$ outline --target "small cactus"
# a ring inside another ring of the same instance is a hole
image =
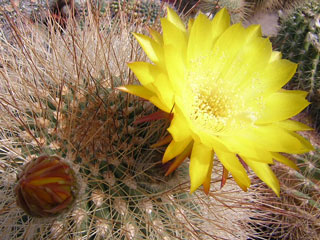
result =
[[[151,24],[155,22],[159,17],[164,15],[164,13],[161,6],[160,0],[112,0],[108,3],[112,15],[115,15],[119,13],[119,12],[123,12],[127,14],[130,18],[141,21],[151,23]]]
[[[299,64],[297,71],[297,73],[288,84],[287,87],[291,89],[300,89],[310,92],[308,97],[311,104],[307,109],[313,120],[315,128],[319,130],[320,128],[320,47],[320,3],[317,1],[309,1],[303,6],[297,9],[291,14],[283,19],[281,24],[281,28],[277,37],[273,41],[277,49],[283,53],[283,57]]]
[[[258,10],[267,11],[282,10],[286,10],[291,9],[299,5],[304,3],[307,0],[245,0],[250,7],[253,11],[254,12]]]
[[[226,8],[231,16],[231,22],[235,23],[240,21],[246,19],[246,16],[248,8],[244,0],[198,0],[192,1],[176,0],[168,0],[163,2],[168,2],[172,4],[178,11],[184,14],[190,15],[195,15],[199,11],[207,14],[213,16],[222,8]]]

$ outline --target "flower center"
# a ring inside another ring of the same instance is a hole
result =
[[[257,111],[251,107],[248,103],[245,95],[234,85],[234,81],[229,81],[208,69],[200,65],[201,61],[197,64],[193,64],[186,75],[186,82],[189,87],[185,92],[183,96],[184,102],[186,105],[188,116],[196,130],[203,131],[215,135],[229,135],[233,133],[237,130],[245,128],[252,124],[257,118]]]

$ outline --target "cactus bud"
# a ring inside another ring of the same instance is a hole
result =
[[[68,209],[72,204],[74,202],[77,191],[77,182],[73,171],[67,163],[63,162],[58,156],[48,156],[41,156],[34,160],[28,163],[18,177],[18,182],[15,189],[17,204],[20,207],[27,213],[32,216],[39,217],[50,217],[58,215]]]

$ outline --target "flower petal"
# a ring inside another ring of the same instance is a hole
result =
[[[297,66],[298,65],[285,59],[279,59],[281,60],[276,60],[268,64],[264,72],[260,77],[261,85],[260,87],[264,90],[262,94],[267,97],[269,94],[277,91],[282,87],[292,78],[296,71]]]
[[[258,124],[262,124],[285,120],[294,116],[299,113],[310,104],[305,98],[305,94],[302,95],[303,91],[287,91],[283,92],[277,92],[272,94],[265,99],[265,107],[262,112],[262,115],[256,123]]]
[[[282,120],[284,121],[275,122],[272,124],[281,127],[290,131],[302,131],[313,130],[313,128],[312,128],[307,125],[303,124],[303,123],[291,120]]]
[[[171,83],[175,91],[181,91],[183,83],[185,71],[186,62],[187,34],[183,31],[181,31],[174,25],[166,19],[161,19],[161,24],[163,29],[164,51],[165,65]]]
[[[279,182],[275,175],[271,169],[268,164],[257,162],[252,160],[248,158],[243,158],[243,159],[248,166],[252,169],[259,178],[263,181],[275,192],[278,197],[280,192],[280,187]]]
[[[273,158],[279,162],[280,162],[296,170],[300,170],[299,169],[295,163],[282,155],[278,153],[272,153]]]
[[[208,18],[208,17],[201,13],[200,13],[196,19],[195,20],[190,31],[188,46],[187,52],[188,60],[196,59],[202,56],[206,56],[212,47],[213,44],[215,40],[219,37],[212,34],[211,22]]]
[[[128,63],[128,65],[143,86],[152,92],[161,100],[162,104],[165,103],[167,109],[171,109],[174,104],[173,99],[174,101],[174,93],[170,82],[166,74],[156,65],[144,62],[135,62],[131,63]]]
[[[234,153],[222,151],[218,148],[215,148],[214,150],[219,160],[223,165],[232,175],[235,180],[240,187],[245,191],[247,190],[251,183],[246,171]]]
[[[204,190],[205,194],[209,195],[208,194],[210,190],[211,179],[212,177],[211,178],[212,174],[213,164],[214,161],[212,160],[210,163],[209,169],[208,170],[207,175],[203,183]]]
[[[171,46],[166,46],[164,47],[166,66],[170,82],[173,88],[176,95],[181,95],[181,93],[185,87],[186,87],[184,83],[186,68],[185,55],[184,50],[179,51],[175,46],[169,45]]]
[[[260,146],[260,148],[269,151],[274,152],[297,153],[302,153],[307,152],[313,149],[310,143],[303,138],[299,135],[295,133],[273,125],[266,125],[264,126],[260,126],[248,129],[243,133],[245,138],[249,139],[254,144]]]
[[[210,72],[219,79],[226,84],[227,88],[231,87],[236,89],[240,87],[246,87],[244,96],[256,89],[252,88],[259,77],[261,71],[262,73],[269,61],[272,51],[270,40],[259,37],[259,28],[254,26],[245,30],[240,24],[235,24],[230,27],[219,37],[214,46],[212,51],[212,55],[208,61],[208,65],[205,66],[207,69],[210,65]],[[251,71],[248,71],[248,66],[250,66]],[[237,38],[237,42],[233,40]]]
[[[187,147],[191,142],[192,141],[191,137],[190,137],[178,142],[177,142],[174,140],[172,140],[168,147],[167,147],[163,157],[162,162],[165,163],[182,153]]]
[[[195,142],[193,146],[192,152],[191,154],[189,171],[191,184],[190,193],[194,192],[197,188],[203,184],[207,178],[207,175],[211,165],[211,163],[213,160],[213,150],[200,143],[196,142]]]
[[[167,17],[168,21],[174,25],[176,25],[174,26],[180,30],[180,31],[185,32],[186,32],[186,30],[185,26],[183,22],[175,11],[169,7],[167,7]]]
[[[270,62],[270,63],[274,61],[279,60],[282,58],[282,53],[278,51],[273,51],[271,55]]]
[[[128,63],[129,68],[130,68],[139,80],[142,85],[146,87],[146,85],[147,85],[154,82],[157,75],[161,73],[161,70],[155,65],[145,62],[130,62],[132,63]]]
[[[175,110],[174,116],[172,120],[169,128],[167,129],[168,131],[172,136],[175,141],[179,142],[191,136],[191,132],[190,132],[188,124],[183,114],[178,106],[175,106],[174,112]]]
[[[256,145],[251,141],[241,136],[233,135],[235,136],[226,136],[222,138],[222,140],[226,146],[227,145],[232,151],[232,152],[237,153],[256,160],[260,162],[272,164],[273,162],[272,157],[269,151],[264,150],[266,149],[259,148],[259,145]]]
[[[157,96],[153,96],[148,100],[160,109],[165,112],[169,113],[172,108],[172,106],[168,106],[168,105],[163,103],[161,99]]]
[[[161,21],[161,23],[163,31],[163,39],[164,45],[172,45],[177,47],[180,49],[184,48],[185,49],[186,49],[187,43],[187,36],[186,29],[182,30],[175,25],[171,23],[168,19],[164,18],[162,18]]]
[[[161,65],[161,62],[163,62],[164,55],[163,54],[163,50],[161,46],[161,45],[154,40],[147,36],[141,34],[135,33],[133,33],[133,34],[145,52],[151,61],[157,64]]]
[[[163,38],[161,34],[155,30],[151,28],[147,29],[149,30],[149,32],[152,37],[158,44],[162,46],[163,44]]]
[[[214,40],[215,38],[220,36],[230,25],[230,16],[227,11],[226,8],[223,8],[215,15],[212,21],[211,27],[212,29],[212,35],[215,37],[211,38]]]
[[[188,156],[190,156],[192,149],[193,145],[193,141],[191,142],[190,142],[188,146],[184,149],[182,153],[178,155],[170,166],[165,175],[166,176],[167,176],[173,172]]]
[[[142,86],[134,85],[125,85],[127,86],[123,86],[116,88],[124,92],[126,92],[134,95],[145,99],[148,100],[155,95],[155,94],[146,88]]]

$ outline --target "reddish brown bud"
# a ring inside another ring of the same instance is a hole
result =
[[[19,176],[17,185],[15,189],[17,201],[17,205],[30,215],[37,217],[49,217],[58,215],[70,207],[74,201],[77,191],[77,182],[73,171],[68,164],[62,161],[59,157],[53,156],[42,156],[26,164],[27,165]]]

